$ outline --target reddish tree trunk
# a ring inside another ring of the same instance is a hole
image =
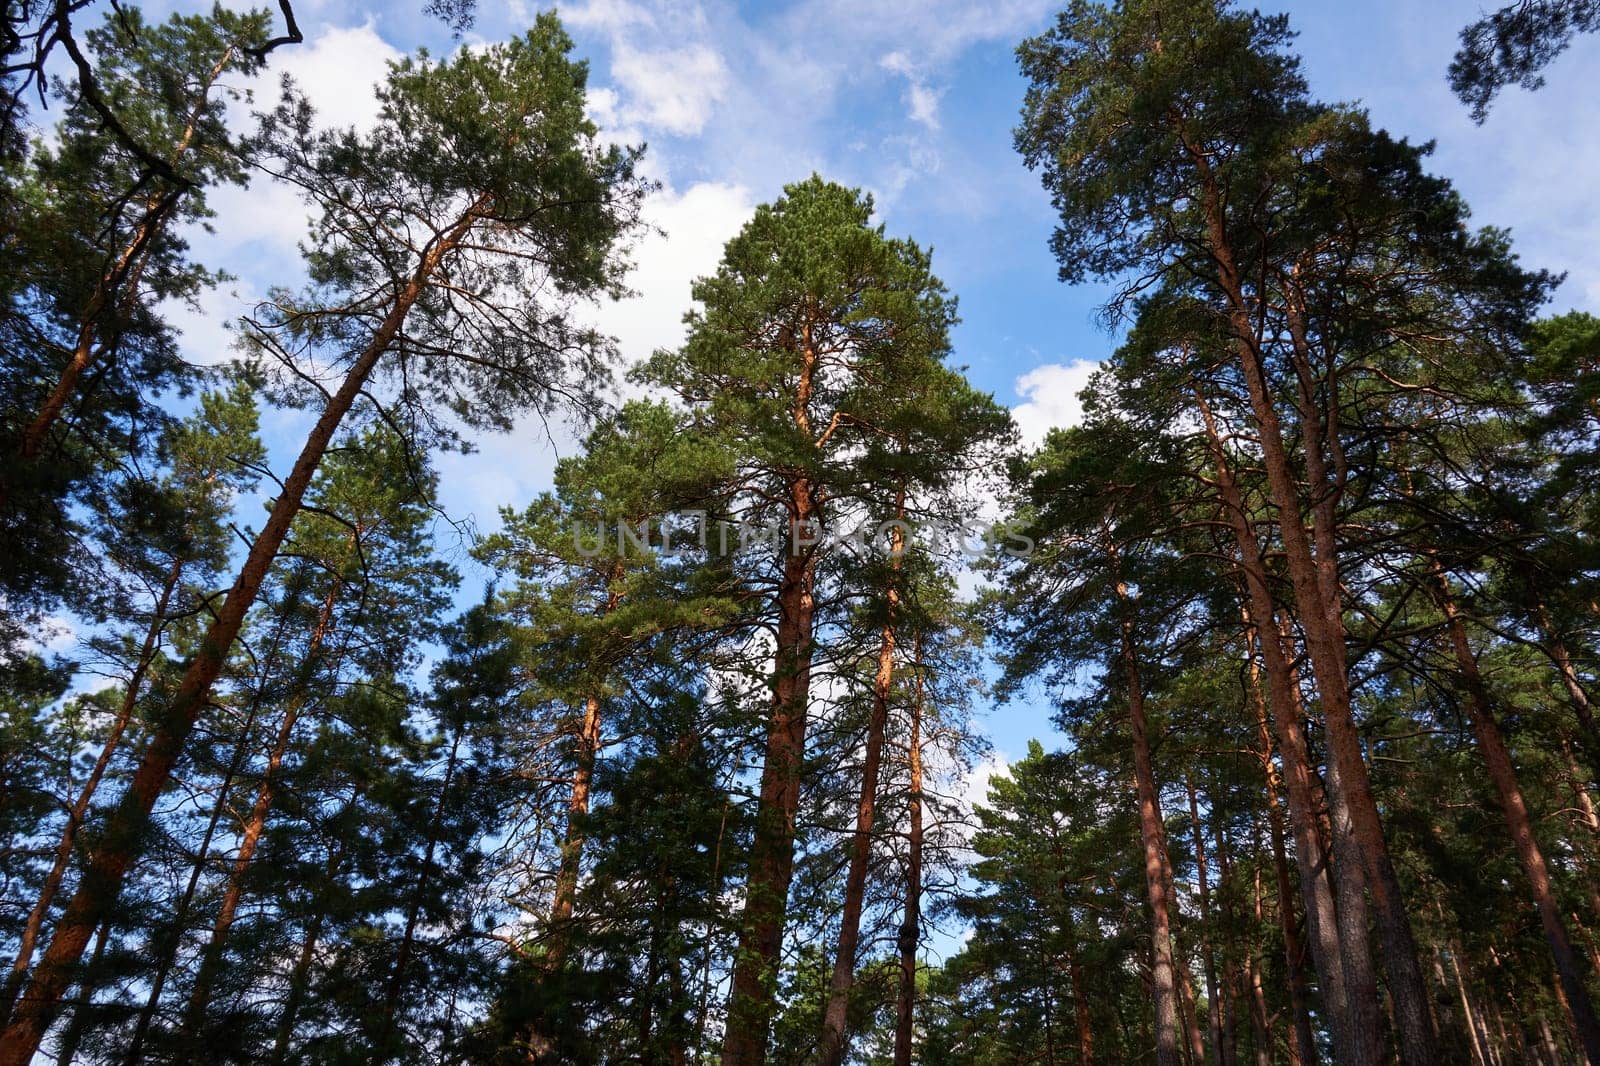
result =
[[[922,740],[923,688],[921,643],[919,638],[916,649],[914,688],[911,704],[908,746],[908,848],[904,915],[898,938],[900,965],[894,1055],[895,1066],[911,1066],[913,1056],[917,963],[917,951],[920,940],[920,918],[923,852],[923,785]]]
[[[1294,912],[1294,896],[1288,868],[1282,815],[1278,797],[1280,782],[1273,760],[1273,747],[1260,680],[1260,661],[1251,630],[1247,628],[1246,641],[1250,678],[1249,697],[1255,715],[1266,793],[1267,820],[1277,890],[1279,923],[1284,947],[1285,962],[1293,1021],[1289,1046],[1290,1066],[1315,1066],[1319,1058],[1311,1022],[1303,953]],[[1246,627],[1250,612],[1245,611]]]
[[[760,1066],[765,1061],[767,1040],[775,1007],[776,984],[794,859],[793,847],[807,724],[813,635],[815,546],[800,547],[799,539],[821,520],[819,489],[808,476],[799,473],[790,479],[786,504],[791,525],[782,548],[781,575],[776,604],[778,613],[771,710],[738,947],[732,976],[721,1058],[722,1066]],[[795,426],[810,437],[810,408],[817,357],[807,329],[802,345],[802,362],[793,408]]]
[[[844,903],[828,997],[816,1059],[820,1066],[840,1066],[847,1048],[846,1026],[869,866],[881,760],[893,682],[896,641],[896,611],[899,600],[897,583],[904,543],[902,528],[905,510],[905,495],[903,487],[896,500],[895,523],[891,536],[891,566],[886,598],[886,616],[881,631],[856,818],[846,879]]]
[[[244,825],[240,843],[225,886],[222,900],[209,939],[202,953],[200,966],[189,998],[181,1031],[183,1042],[191,1041],[198,1032],[207,1008],[224,947],[243,895],[245,879],[251,867],[275,796],[278,774],[292,738],[292,732],[307,699],[306,682],[301,682],[290,696],[268,757],[251,811]],[[342,585],[337,581],[324,598],[304,655],[304,677],[308,681],[329,627]]]
[[[0,1066],[27,1066],[41,1042],[52,1013],[94,931],[115,902],[151,811],[168,782],[251,607],[300,507],[303,497],[340,423],[395,338],[411,308],[446,252],[455,248],[488,202],[484,197],[426,252],[419,266],[315,423],[234,583],[199,645],[163,717],[153,725],[153,734],[137,770],[58,925],[56,932],[0,1040]]]
[[[562,964],[568,944],[568,926],[573,915],[586,835],[585,824],[588,814],[593,773],[602,738],[602,706],[598,695],[592,694],[585,700],[583,721],[576,740],[575,763],[560,863],[554,889],[550,919],[551,935],[547,958],[549,967],[553,969]],[[610,614],[619,605],[621,594],[614,584],[621,578],[621,562],[612,565],[609,576],[611,587],[601,613]]]
[[[1409,921],[1388,850],[1351,706],[1342,613],[1336,575],[1328,576],[1336,559],[1324,549],[1321,560],[1314,555],[1301,518],[1299,494],[1259,354],[1248,341],[1248,316],[1241,296],[1235,303],[1240,357],[1260,438],[1299,617],[1316,680],[1329,748],[1329,783],[1334,806],[1336,866],[1347,868],[1341,880],[1341,907],[1355,884],[1348,867],[1358,862],[1371,898],[1382,938],[1404,1061],[1408,1066],[1430,1066],[1435,1060],[1435,1040],[1428,998]],[[1333,537],[1323,502],[1313,508],[1313,521],[1319,541]],[[1349,945],[1355,931],[1348,922],[1340,941]],[[1325,481],[1312,477],[1313,492],[1324,492]],[[1355,979],[1346,956],[1346,982]],[[1307,448],[1308,464],[1319,449]]]
[[[1600,763],[1600,729],[1595,720],[1590,699],[1575,670],[1570,654],[1544,603],[1538,602],[1534,609],[1535,620],[1546,638],[1549,657],[1556,666],[1569,696],[1569,702],[1580,725],[1583,745],[1593,761]]]
[[[1218,984],[1215,954],[1209,931],[1213,928],[1206,850],[1195,785],[1191,774],[1185,778],[1197,875],[1198,898],[1200,906],[1202,927],[1205,931],[1201,938],[1201,953],[1208,1000],[1208,1017],[1213,1061],[1220,1066],[1226,1066],[1223,1054],[1221,991]]]
[[[276,1065],[284,1062],[296,1027],[299,1011],[310,983],[309,978],[325,917],[324,912],[318,911],[309,924],[288,983],[288,990],[282,1013],[279,1019],[271,1061]],[[343,839],[330,849],[325,871],[326,880],[331,884],[342,864],[345,850]]]
[[[1073,987],[1074,1016],[1079,1038],[1079,1066],[1092,1066],[1094,1059],[1094,1042],[1089,1003],[1075,956],[1069,954],[1067,958],[1068,975]]]
[[[1121,658],[1126,686],[1140,832],[1152,935],[1152,986],[1155,1015],[1157,1066],[1178,1066],[1182,1058],[1183,1027],[1178,999],[1180,993],[1171,914],[1171,877],[1164,840],[1164,826],[1153,768],[1139,664],[1129,612],[1132,608],[1125,583],[1118,579],[1116,586],[1120,614]]]
[[[167,610],[182,573],[183,561],[174,559],[157,602],[136,664],[103,747],[68,815],[53,861],[36,901],[25,922],[17,953],[0,996],[0,1018],[8,1017],[31,962],[44,921],[65,877],[79,832],[87,816],[93,798],[120,745],[134,711],[142,685],[159,645],[161,632],[167,622]]]
[[[241,740],[234,752],[220,786],[183,893],[173,914],[173,941],[170,949],[162,953],[144,1006],[141,1011],[122,1066],[135,1066],[142,1061],[144,1044],[164,990],[166,981],[179,953],[184,925],[197,892],[217,829],[220,824],[234,780],[241,772],[247,756],[247,748],[259,706],[253,699],[241,733]]]
[[[1433,1066],[1436,1043],[1428,994],[1412,932],[1384,835],[1351,705],[1333,518],[1335,485],[1327,475],[1322,449],[1337,427],[1322,422],[1301,404],[1316,551],[1303,524],[1300,494],[1266,373],[1254,319],[1226,227],[1222,193],[1204,151],[1186,141],[1201,187],[1200,206],[1206,222],[1206,242],[1218,272],[1218,284],[1226,300],[1235,356],[1245,383],[1272,498],[1279,514],[1279,531],[1316,681],[1328,739],[1330,779],[1336,772],[1339,794],[1337,802],[1348,814],[1348,845],[1360,862],[1377,917],[1401,1041],[1402,1058],[1406,1066]],[[1360,973],[1346,973],[1347,981],[1360,981]],[[1336,833],[1335,849],[1344,850]]]
[[[1358,943],[1345,945],[1333,892],[1328,859],[1319,829],[1316,788],[1294,682],[1276,626],[1276,609],[1253,524],[1234,477],[1212,411],[1197,387],[1194,393],[1216,470],[1217,488],[1226,518],[1233,529],[1246,596],[1243,608],[1254,633],[1268,683],[1269,701],[1283,767],[1308,929],[1337,1062],[1351,1066],[1373,1066],[1382,1061],[1375,996],[1351,997],[1345,980],[1345,954],[1368,949],[1364,933]]]
[[[1589,1063],[1600,1066],[1600,1023],[1586,987],[1582,964],[1574,950],[1552,886],[1548,866],[1533,831],[1532,822],[1510,754],[1494,715],[1493,702],[1482,676],[1447,580],[1436,558],[1428,557],[1436,600],[1447,621],[1452,648],[1467,694],[1467,708],[1481,754],[1498,793],[1500,804],[1549,946],[1559,980],[1558,995],[1564,993],[1570,1018]]]
[[[105,354],[111,343],[98,341],[99,318],[125,288],[120,301],[125,307],[133,303],[150,244],[163,232],[187,190],[180,186],[148,196],[143,206],[143,213],[130,238],[107,269],[103,271],[80,317],[80,323],[73,351],[59,379],[21,436],[17,453],[22,460],[32,460],[41,453],[46,436],[76,392],[85,371]],[[174,167],[189,150],[209,93],[233,57],[236,48],[229,45],[200,88],[200,97],[168,159]]]

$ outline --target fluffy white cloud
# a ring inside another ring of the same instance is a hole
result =
[[[676,346],[683,338],[682,316],[690,307],[691,281],[715,270],[724,246],[752,214],[755,202],[750,191],[740,185],[706,182],[692,185],[680,193],[666,187],[649,201],[644,214],[651,231],[640,240],[633,251],[634,270],[629,274],[629,285],[637,294],[601,309],[599,326],[619,340],[624,359],[629,365],[643,360],[656,348]]]
[[[77,624],[67,616],[51,615],[40,619],[38,626],[30,636],[22,641],[23,650],[36,653],[62,654],[77,646],[79,634]]]
[[[698,4],[662,9],[660,18],[647,6],[622,0],[593,0],[587,5],[563,11],[563,16],[572,26],[600,31],[608,38],[612,50],[611,75],[621,93],[604,89],[592,94],[591,109],[616,124],[684,136],[699,135],[729,88],[729,70],[721,54],[708,40],[709,19]]]
[[[988,794],[990,785],[994,779],[1009,777],[1009,761],[1003,752],[997,750],[991,752],[964,773],[955,784],[954,796],[963,822],[962,836],[964,840],[970,840],[971,834],[978,826],[974,806],[989,804]]]
[[[368,130],[376,121],[380,109],[375,88],[386,79],[388,62],[400,59],[402,54],[378,34],[371,20],[360,26],[328,28],[313,36],[308,44],[274,53],[272,66],[261,75],[256,90],[257,104],[270,104],[278,100],[278,78],[287,72],[315,106],[320,124],[335,128],[350,126]]]
[[[270,66],[243,86],[250,97],[231,106],[233,124],[240,129],[250,128],[249,111],[268,111],[281,100],[281,76],[287,72],[315,107],[320,125],[335,128],[371,129],[380,113],[376,90],[387,75],[387,64],[402,55],[380,36],[370,20],[361,26],[328,28],[312,34],[306,44],[277,51]],[[290,283],[300,275],[298,243],[307,235],[311,212],[294,188],[256,172],[247,186],[231,185],[207,190],[207,201],[215,215],[209,230],[196,226],[187,234],[198,260],[212,266],[224,266],[238,274],[269,278],[272,284]],[[177,317],[186,320],[186,333],[201,326],[195,316],[178,312]],[[207,307],[221,306],[217,298],[207,298]]]
[[[1016,393],[1025,399],[1011,410],[1024,442],[1030,446],[1037,446],[1051,428],[1065,428],[1078,424],[1083,419],[1083,405],[1079,395],[1087,386],[1091,377],[1101,367],[1099,362],[1083,359],[1067,364],[1054,363],[1041,365],[1018,378],[1015,384]]]
[[[683,316],[690,306],[691,281],[714,270],[727,240],[736,233],[753,211],[754,202],[749,190],[733,185],[699,182],[679,192],[667,187],[648,200],[644,215],[650,229],[632,251],[635,267],[628,280],[636,295],[595,309],[596,326],[618,340],[625,366],[637,364],[658,348],[675,346],[684,338]],[[438,457],[442,504],[452,519],[469,521],[482,532],[498,526],[497,511],[503,505],[521,506],[550,485],[556,460],[579,451],[581,432],[573,426],[529,416],[507,434],[484,434],[474,437],[478,451],[470,455],[449,454]],[[624,380],[624,395],[637,394]]]
[[[704,128],[717,102],[725,96],[728,80],[728,71],[720,55],[708,45],[698,43],[676,49],[648,51],[619,43],[614,50],[612,72],[617,81],[628,93],[629,106],[622,114],[623,120],[678,135],[696,135]]]
[[[194,364],[202,366],[217,366],[225,364],[234,357],[234,346],[238,337],[236,325],[241,316],[251,313],[260,298],[247,284],[240,282],[205,291],[192,304],[170,300],[162,307],[167,319],[180,331],[184,358]]]

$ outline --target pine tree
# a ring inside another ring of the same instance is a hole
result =
[[[725,1065],[763,1061],[773,1012],[791,879],[817,633],[818,580],[830,561],[824,542],[832,521],[848,514],[851,501],[890,496],[896,481],[869,478],[850,456],[898,406],[901,397],[942,354],[953,309],[921,249],[871,226],[872,201],[859,193],[814,177],[786,188],[784,198],[763,207],[728,245],[717,273],[696,283],[692,294],[705,308],[688,315],[689,339],[680,351],[657,353],[644,376],[675,391],[689,406],[690,426],[734,455],[737,467],[727,495],[737,501],[726,509],[749,527],[766,524],[776,533],[778,555],[760,581],[770,592],[766,612],[776,639],[756,830],[722,1055]]]
[[[33,149],[8,187],[7,234],[0,265],[6,279],[0,311],[0,344],[9,354],[0,370],[0,447],[8,457],[0,484],[0,537],[7,561],[0,575],[9,613],[98,603],[106,577],[80,510],[103,509],[107,488],[121,480],[139,480],[138,466],[151,458],[171,420],[157,398],[166,391],[186,392],[198,382],[159,306],[163,301],[192,299],[216,278],[191,260],[181,229],[209,218],[206,189],[245,180],[249,140],[228,128],[225,111],[240,94],[228,87],[233,78],[258,72],[261,62],[252,49],[266,34],[266,13],[236,15],[219,8],[208,15],[174,16],[163,24],[147,25],[137,10],[107,14],[104,24],[88,31],[85,42],[95,57],[93,101],[81,90],[70,94],[52,146]]]
[[[448,410],[474,426],[505,427],[518,409],[549,407],[576,361],[580,381],[606,350],[599,338],[574,328],[559,308],[542,306],[530,287],[536,279],[504,280],[509,267],[535,267],[559,294],[584,294],[614,288],[619,268],[610,254],[614,241],[630,225],[638,190],[629,153],[595,146],[595,128],[583,117],[584,69],[567,58],[570,44],[553,16],[545,16],[528,36],[483,52],[462,52],[452,62],[406,61],[396,65],[382,94],[383,116],[372,134],[312,133],[310,105],[290,97],[268,128],[268,149],[283,177],[300,186],[324,211],[313,237],[311,263],[314,287],[306,304],[283,295],[253,328],[262,348],[289,361],[293,349],[317,351],[344,372],[337,389],[316,394],[325,404],[226,598],[163,715],[123,801],[6,1032],[0,1062],[25,1062],[36,1049],[66,977],[120,888],[148,815],[166,784],[335,432],[380,368],[406,383],[399,400],[415,417]],[[389,236],[401,228],[362,225],[385,212],[439,236],[416,248],[397,247]],[[468,237],[493,232],[497,243],[478,245]],[[507,313],[510,299],[533,299]],[[450,295],[439,283],[448,270]]]

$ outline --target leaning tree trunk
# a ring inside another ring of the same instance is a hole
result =
[[[446,254],[459,244],[488,203],[486,196],[473,204],[461,218],[429,248],[365,348],[359,353],[312,429],[234,583],[202,639],[165,713],[153,725],[151,738],[139,766],[56,929],[55,934],[0,1040],[0,1066],[27,1066],[40,1045],[53,1012],[95,928],[109,913],[138,851],[150,814],[170,779],[254,601],[302,503],[303,497],[338,427],[400,331],[406,317]]]
[[[142,1061],[145,1042],[171,970],[178,957],[184,926],[198,889],[216,832],[227,806],[228,797],[234,781],[242,772],[259,702],[253,699],[241,733],[241,738],[222,780],[183,893],[173,913],[173,936],[170,948],[162,951],[144,1007],[140,1011],[134,1032],[122,1061],[124,1066],[137,1066]]]
[[[278,616],[267,652],[261,664],[236,745],[220,784],[184,890],[172,917],[173,938],[170,947],[161,951],[151,986],[123,1059],[123,1066],[137,1066],[143,1059],[144,1046],[172,968],[176,963],[184,927],[201,881],[215,835],[228,806],[228,798],[234,782],[242,773],[250,752],[249,743],[265,696],[266,677],[277,665],[291,611],[285,608]],[[297,586],[292,582],[284,593],[286,607],[296,595]]]
[[[151,246],[166,231],[190,185],[180,185],[150,194],[143,203],[141,217],[123,248],[102,272],[78,320],[78,329],[72,352],[57,381],[21,435],[17,457],[30,462],[41,454],[46,437],[80,387],[84,373],[113,349],[117,338],[100,336],[101,317],[113,304],[132,305]],[[209,94],[235,54],[236,46],[230,45],[199,87],[199,99],[167,161],[172,169],[189,152]]]
[[[178,585],[183,567],[183,560],[175,558],[159,596],[136,663],[102,749],[68,815],[54,858],[35,903],[24,924],[17,953],[0,996],[0,1018],[8,1017],[30,965],[44,921],[65,877],[79,833],[86,818],[93,798],[119,747],[133,715],[144,680],[157,652],[172,596]]]
[[[57,1066],[74,1066],[83,1037],[89,1028],[93,1012],[93,997],[103,957],[108,944],[112,924],[108,921],[102,924],[97,931],[89,962],[80,978],[81,1000],[73,1009],[70,1020],[63,1030],[57,1049]]]
[[[1350,841],[1349,856],[1338,855],[1339,866],[1359,863],[1376,914],[1405,1066],[1429,1066],[1436,1061],[1435,1042],[1428,995],[1404,903],[1387,846],[1351,704],[1342,615],[1336,575],[1328,575],[1336,560],[1324,546],[1316,556],[1302,523],[1298,491],[1258,350],[1241,338],[1239,353],[1261,442],[1298,613],[1313,668],[1328,740],[1330,785],[1339,791],[1334,806],[1347,812],[1348,826],[1336,815],[1334,838],[1337,855],[1341,841]],[[1312,507],[1317,541],[1332,540],[1325,502]],[[1241,336],[1249,321],[1241,296],[1235,303]],[[1313,492],[1322,492],[1325,482],[1312,476]],[[1315,443],[1307,447],[1308,466],[1319,449]]]
[[[1232,1066],[1224,1057],[1222,1009],[1214,947],[1211,941],[1212,923],[1208,868],[1203,828],[1198,805],[1197,793],[1191,773],[1186,780],[1192,839],[1195,855],[1201,926],[1203,930],[1200,947],[1208,1001],[1208,1023],[1213,1061],[1219,1066]]]
[[[310,920],[294,967],[289,976],[286,998],[278,1023],[270,1061],[276,1066],[285,1062],[298,1020],[299,1013],[310,985],[310,974],[327,911],[319,909]],[[325,879],[330,885],[338,874],[346,852],[346,840],[342,837],[330,848],[325,869]]]
[[[1575,670],[1570,653],[1543,600],[1537,602],[1533,611],[1535,620],[1546,639],[1548,656],[1556,667],[1569,696],[1569,702],[1581,727],[1582,744],[1592,761],[1600,771],[1600,726],[1596,723],[1590,698]]]
[[[336,580],[324,599],[313,627],[303,659],[302,678],[289,698],[259,783],[256,797],[244,826],[240,844],[226,882],[221,902],[207,943],[202,951],[200,964],[186,1008],[180,1036],[182,1045],[190,1045],[200,1031],[227,940],[243,896],[246,878],[251,869],[276,793],[279,772],[289,747],[294,728],[308,698],[308,688],[319,652],[330,626],[342,583]]]
[[[1498,725],[1488,687],[1483,680],[1448,581],[1436,557],[1427,556],[1436,601],[1445,617],[1456,664],[1467,692],[1467,709],[1482,757],[1494,783],[1512,840],[1535,904],[1573,1024],[1588,1061],[1594,1066],[1600,1066],[1600,1023],[1586,986],[1582,965],[1572,946],[1551,882],[1548,866],[1533,831],[1532,822],[1509,751]]]
[[[458,731],[450,751],[428,834],[428,840],[416,886],[416,893],[408,910],[393,968],[385,989],[382,1011],[386,1035],[392,1036],[398,1027],[399,1010],[412,957],[415,953],[418,926],[421,918],[422,902],[420,897],[430,878],[434,876],[439,838],[450,793],[458,771],[462,736]]]

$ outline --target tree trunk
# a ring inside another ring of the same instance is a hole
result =
[[[567,820],[550,912],[550,939],[547,957],[551,969],[560,967],[569,942],[568,929],[574,910],[586,832],[584,824],[588,814],[593,772],[602,732],[602,706],[598,696],[591,695],[585,699],[583,721],[576,740],[575,765],[568,805]]]
[[[1223,1055],[1221,991],[1218,984],[1215,954],[1211,939],[1212,922],[1208,878],[1208,868],[1203,830],[1193,778],[1191,773],[1185,777],[1193,842],[1195,853],[1202,933],[1200,946],[1208,1001],[1208,1017],[1212,1061],[1219,1066],[1229,1066]]]
[[[1186,1039],[1185,1048],[1185,1060],[1192,1066],[1204,1066],[1205,1054],[1200,1025],[1197,1018],[1197,1001],[1187,960],[1176,960],[1176,972],[1178,977],[1180,1014]],[[1175,892],[1169,890],[1169,898],[1175,898]]]
[[[1386,843],[1351,705],[1334,524],[1334,487],[1326,472],[1321,448],[1337,428],[1303,416],[1315,551],[1304,526],[1299,492],[1233,249],[1226,228],[1221,193],[1204,152],[1189,146],[1202,185],[1201,208],[1207,224],[1207,241],[1226,300],[1236,359],[1243,376],[1273,500],[1279,515],[1278,527],[1318,689],[1328,739],[1330,772],[1337,771],[1341,801],[1348,811],[1351,849],[1362,864],[1381,936],[1405,1066],[1431,1066],[1436,1060],[1430,1001],[1398,881]],[[1346,980],[1356,981],[1360,975],[1347,972]]]
[[[1282,816],[1278,796],[1280,783],[1273,759],[1273,747],[1260,680],[1260,659],[1249,623],[1249,612],[1245,609],[1246,635],[1246,652],[1249,658],[1250,685],[1248,694],[1256,720],[1257,734],[1265,786],[1268,829],[1273,858],[1279,922],[1283,942],[1292,1016],[1291,1037],[1289,1044],[1290,1066],[1316,1066],[1319,1058],[1310,1016],[1309,995],[1305,973],[1304,954],[1294,914],[1294,896],[1288,869]]]
[[[712,983],[712,968],[715,955],[715,937],[716,923],[709,915],[704,925],[704,949],[701,967],[701,984],[696,1011],[696,1019],[694,1029],[694,1043],[697,1048],[705,1047],[705,1035]],[[731,798],[725,799],[712,861],[709,899],[719,899],[722,891],[722,858],[728,818],[731,811]]]
[[[278,1023],[271,1060],[277,1066],[285,1061],[297,1022],[299,1011],[309,987],[309,976],[326,914],[320,910],[310,920],[294,967],[290,975],[284,1007]],[[343,860],[345,850],[342,838],[338,844],[330,848],[326,869],[326,880],[330,884],[337,875]]]
[[[1594,718],[1591,701],[1574,668],[1570,654],[1544,603],[1540,600],[1533,609],[1535,620],[1546,638],[1548,655],[1557,668],[1569,696],[1569,702],[1582,729],[1583,745],[1600,770],[1600,727]]]
[[[903,921],[898,933],[898,945],[900,963],[894,1053],[894,1066],[911,1066],[913,1055],[917,965],[917,951],[921,936],[920,922],[923,852],[923,776],[922,753],[923,679],[922,647],[920,637],[916,640],[914,688],[910,709],[908,752],[908,850],[906,876],[906,892]]]
[[[847,1020],[870,860],[882,751],[887,728],[896,646],[896,614],[899,598],[897,584],[904,544],[905,491],[902,486],[896,498],[895,521],[891,535],[891,565],[885,597],[885,620],[881,629],[857,810],[846,882],[843,909],[829,991],[816,1058],[818,1066],[839,1066],[847,1049]]]
[[[89,962],[81,978],[82,1000],[75,1006],[70,1020],[64,1029],[57,1050],[57,1066],[73,1066],[84,1034],[88,1030],[93,1010],[93,995],[100,964],[108,943],[111,923],[107,921],[98,928]]]
[[[793,849],[805,744],[813,647],[814,580],[817,557],[814,543],[801,547],[799,539],[821,521],[820,487],[803,473],[790,478],[786,503],[790,527],[783,539],[771,711],[737,953],[732,977],[721,1059],[722,1066],[760,1066],[765,1061],[767,1040],[775,1007],[776,986],[794,858]],[[803,331],[800,373],[791,414],[797,429],[811,438],[810,407],[818,358],[808,325]]]
[[[1180,1016],[1178,977],[1169,897],[1171,878],[1164,840],[1164,826],[1153,768],[1141,677],[1130,614],[1132,607],[1126,586],[1119,578],[1116,584],[1120,622],[1121,656],[1129,715],[1140,832],[1152,934],[1152,980],[1156,1033],[1156,1066],[1178,1066],[1183,1057],[1181,1045],[1184,1035]]]
[[[432,877],[436,861],[439,830],[459,764],[459,754],[462,737],[459,731],[453,741],[429,831],[428,843],[425,849],[415,895],[409,908],[400,943],[397,949],[394,967],[386,987],[382,1010],[387,1032],[392,1034],[395,1029],[409,965],[415,951],[416,933],[421,914],[420,894]]]
[[[1335,815],[1335,853],[1339,868],[1359,863],[1376,913],[1405,1066],[1429,1066],[1436,1061],[1433,1025],[1414,940],[1384,835],[1351,705],[1338,578],[1329,574],[1336,561],[1327,546],[1315,557],[1302,523],[1298,491],[1258,352],[1242,340],[1239,351],[1262,446],[1292,586],[1315,677],[1328,740],[1330,797]],[[1312,508],[1318,542],[1333,539],[1326,502]],[[1340,877],[1342,909],[1354,884],[1353,876]],[[1348,946],[1356,930],[1347,922],[1340,941]],[[1312,476],[1313,493],[1323,493],[1326,482]],[[1356,978],[1346,957],[1346,982]],[[1308,466],[1319,449],[1307,447]],[[1248,323],[1241,299],[1237,306]]]
[[[729,1016],[722,1054],[722,1066],[759,1066],[765,1059],[767,1036],[771,1022],[789,886],[793,869],[793,844],[807,721],[813,604],[810,560],[793,555],[786,563],[779,603],[777,669],[745,904],[729,1004]]]
[[[1375,997],[1352,998],[1347,991],[1344,962],[1347,946],[1343,943],[1326,850],[1319,831],[1315,783],[1294,683],[1275,622],[1277,612],[1255,531],[1235,479],[1212,413],[1198,387],[1194,393],[1213,460],[1222,507],[1235,535],[1240,573],[1246,592],[1243,608],[1256,636],[1256,643],[1268,681],[1268,695],[1284,773],[1307,925],[1337,1062],[1344,1066],[1375,1066],[1382,1061]],[[1367,950],[1366,936],[1347,948],[1353,952]]]
[[[143,1049],[167,979],[179,953],[184,925],[196,894],[216,831],[227,805],[227,798],[235,778],[242,772],[258,707],[256,701],[252,701],[238,744],[222,781],[183,893],[173,915],[173,940],[171,948],[161,953],[156,972],[123,1061],[123,1066],[138,1066],[143,1057]]]
[[[1088,997],[1084,988],[1080,971],[1074,955],[1069,954],[1067,958],[1068,975],[1073,987],[1074,1016],[1079,1038],[1079,1066],[1093,1066],[1094,1054],[1094,1043]]]
[[[167,622],[167,612],[181,576],[184,563],[175,557],[160,593],[137,660],[105,743],[78,796],[72,805],[50,869],[24,925],[17,954],[0,995],[0,1018],[8,1018],[30,964],[43,923],[65,877],[80,830],[88,814],[92,800],[119,747],[133,714],[144,679],[159,647],[161,633]]]
[[[1245,961],[1246,977],[1250,999],[1250,1017],[1253,1049],[1256,1066],[1273,1066],[1273,1037],[1260,970],[1255,957],[1251,956]],[[1291,1066],[1298,1061],[1298,1050],[1292,1038],[1288,1044]]]
[[[562,965],[568,945],[568,927],[573,915],[586,835],[585,823],[588,813],[594,767],[601,745],[603,721],[601,700],[597,694],[591,694],[585,700],[583,721],[576,740],[575,763],[564,836],[550,914],[550,936],[546,962],[552,971]],[[610,569],[610,585],[602,614],[607,615],[616,609],[621,597],[620,590],[615,586],[621,575],[621,563],[617,562]]]
[[[1224,953],[1220,968],[1221,986],[1224,993],[1222,1001],[1222,1060],[1225,1066],[1238,1066],[1238,1009],[1245,996],[1243,981],[1238,969]],[[1212,825],[1215,850],[1217,877],[1216,883],[1220,909],[1224,930],[1237,927],[1232,907],[1233,896],[1230,888],[1234,879],[1231,851],[1226,831],[1226,820],[1215,815],[1214,800]]]
[[[358,356],[311,431],[235,581],[206,632],[163,717],[153,724],[153,735],[136,772],[57,927],[56,932],[0,1040],[0,1066],[27,1066],[40,1044],[50,1016],[93,932],[114,905],[154,805],[166,786],[229,655],[246,616],[290,528],[318,466],[345,414],[349,411],[446,252],[458,245],[489,201],[484,196],[429,249],[367,346]]]
[[[1478,1066],[1488,1066],[1488,1059],[1483,1046],[1488,1033],[1480,1029],[1480,1023],[1471,1003],[1462,975],[1461,968],[1456,957],[1457,949],[1452,945],[1450,953],[1455,982],[1459,995],[1471,1049]]]
[[[1497,723],[1491,696],[1482,677],[1463,622],[1460,617],[1448,581],[1437,559],[1430,554],[1428,560],[1436,601],[1446,619],[1456,663],[1467,692],[1467,708],[1481,754],[1495,786],[1512,840],[1531,892],[1576,1032],[1589,1063],[1600,1066],[1600,1024],[1586,986],[1582,965],[1572,945],[1551,884],[1548,866],[1533,831],[1532,822],[1509,751]]]
[[[19,440],[18,456],[28,462],[39,456],[46,436],[78,388],[83,373],[110,349],[116,338],[98,340],[99,318],[116,299],[120,288],[128,287],[120,303],[131,304],[144,268],[148,247],[162,234],[188,189],[181,186],[151,194],[144,202],[142,215],[126,245],[107,269],[102,272],[79,319],[78,334],[66,368]],[[178,140],[170,152],[168,162],[173,168],[188,152],[210,92],[235,54],[236,46],[229,45],[200,87],[199,97]]]
[[[305,651],[300,682],[291,693],[266,763],[250,814],[245,823],[238,851],[229,873],[219,910],[207,943],[202,952],[199,969],[190,995],[181,1029],[181,1042],[188,1046],[200,1031],[224,948],[243,895],[246,876],[251,868],[276,793],[277,777],[291,740],[294,727],[307,701],[319,651],[330,628],[342,581],[335,580],[321,606]]]

